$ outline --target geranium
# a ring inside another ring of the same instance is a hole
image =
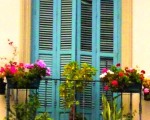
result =
[[[124,90],[124,88],[131,85],[132,84],[138,83],[141,84],[144,78],[145,71],[143,70],[139,72],[137,69],[133,68],[131,68],[125,67],[125,69],[121,69],[120,64],[115,65],[117,66],[112,65],[110,69],[105,68],[103,69],[102,70],[102,74],[100,76],[101,81],[104,82],[105,82],[104,90],[108,90],[108,88],[109,88],[114,91],[119,90]]]
[[[32,82],[32,80],[35,80],[37,78],[41,79],[41,78],[46,76],[50,76],[51,72],[50,74],[51,71],[50,68],[46,66],[46,63],[42,60],[38,60],[34,63],[30,64],[20,63],[14,62],[10,62],[10,64],[6,64],[4,69],[4,71],[6,78],[12,78],[10,79],[14,82],[18,82],[17,83],[20,87],[23,84],[27,85],[25,84]]]

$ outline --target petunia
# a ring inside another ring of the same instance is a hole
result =
[[[32,64],[25,64],[24,67],[30,69],[34,67],[34,65]]]
[[[46,65],[44,61],[42,60],[38,60],[36,61],[36,65],[37,65],[41,68],[46,68]]]
[[[51,69],[48,67],[47,66],[46,72],[46,76],[50,76],[51,74]]]

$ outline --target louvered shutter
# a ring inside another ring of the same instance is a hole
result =
[[[33,47],[32,54],[32,61],[34,61],[38,59],[40,59],[44,60],[48,67],[50,67],[52,71],[51,72],[51,77],[55,77],[55,72],[53,68],[54,68],[54,61],[56,57],[55,55],[56,51],[54,46],[53,37],[53,18],[54,20],[53,11],[54,13],[53,6],[53,0],[41,0],[39,1],[33,0],[32,3],[34,9],[32,10],[32,14],[33,20],[36,22],[32,22],[32,31],[34,31],[35,32],[32,37],[32,42],[33,40],[32,47]],[[54,91],[55,87],[54,85],[54,81],[48,81],[46,84],[44,80],[42,80],[40,84],[40,86],[38,90],[39,96],[39,100],[41,104],[40,109],[39,107],[38,112],[42,112],[46,111],[50,113],[52,116],[54,109]],[[35,55],[37,56],[34,56]]]
[[[73,25],[75,13],[73,13],[73,1],[71,0],[60,0],[58,4],[59,8],[58,9],[58,27],[57,32],[58,36],[57,41],[57,55],[58,65],[57,69],[58,69],[59,78],[63,78],[62,74],[64,69],[64,66],[70,62],[75,60],[75,43],[75,39],[73,38],[73,34],[75,34],[73,28],[74,30]],[[70,111],[65,109],[63,104],[62,99],[59,95],[57,96],[58,102],[58,109],[59,113],[57,117],[55,117],[55,119],[62,120],[66,119],[67,120],[68,120]],[[59,86],[61,82],[60,81],[58,86]],[[58,92],[59,94],[59,89]]]
[[[98,43],[99,43],[97,47],[98,47],[97,58],[98,56],[97,62],[99,66],[100,69],[99,73],[101,72],[102,68],[110,68],[111,66],[112,65],[120,62],[119,49],[120,51],[119,43],[120,37],[120,30],[118,26],[120,25],[119,11],[120,1],[116,0],[101,0],[100,5],[101,6],[97,8],[101,11],[99,13],[100,19],[99,23],[100,27],[99,27],[100,29],[98,30],[100,34],[99,35]],[[100,106],[100,111],[102,110],[101,97],[102,91],[103,93],[103,87],[104,87],[101,83],[100,86],[100,104],[96,104],[99,106]],[[111,100],[112,94],[109,90],[107,93],[107,96],[108,100]]]
[[[120,4],[120,0],[32,0],[32,36],[32,61],[35,61],[37,59],[41,59],[45,60],[47,64],[52,70],[52,78],[62,78],[63,66],[72,61],[76,60],[80,63],[86,62],[94,66],[97,70],[97,74],[94,80],[99,80],[99,77],[101,69],[106,66],[106,60],[109,68],[112,64],[116,64],[120,60],[119,56],[120,30],[119,32],[120,23],[119,16]],[[61,98],[59,96],[59,88],[60,82],[54,83],[54,81],[49,81],[46,87],[44,81],[40,85],[39,93],[41,104],[41,108],[37,111],[44,112],[45,110],[50,113],[52,117],[56,120],[68,120],[68,116],[69,110],[64,109]],[[85,114],[87,120],[99,120],[101,112],[101,101],[102,85],[98,82],[89,84],[82,94],[78,94],[76,98],[80,101],[80,105],[77,107],[77,111]],[[45,94],[45,90],[49,91]]]
[[[93,52],[94,54],[93,44],[94,42],[92,36],[93,33],[92,28],[93,28],[92,24],[93,20],[92,14],[92,0],[88,0],[86,1],[81,1],[79,6],[81,6],[82,7],[78,8],[80,15],[79,17],[78,15],[78,20],[80,20],[80,25],[78,29],[79,30],[80,30],[79,37],[77,42],[78,42],[77,57],[79,62],[82,63],[86,62],[87,63],[93,66],[94,56]],[[77,108],[77,112],[83,113],[83,111],[85,116],[88,120],[92,119],[92,90],[93,84],[91,83],[89,83],[85,90],[81,93],[78,94],[77,99],[79,99],[80,104]]]

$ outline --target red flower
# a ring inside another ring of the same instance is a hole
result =
[[[120,63],[119,63],[115,65],[118,67],[120,67]]]
[[[143,70],[140,71],[142,72],[140,73],[145,74],[145,71]]]
[[[122,76],[123,78],[124,74],[123,72],[119,72],[118,74],[121,78]]]
[[[110,83],[114,86],[118,86],[118,81],[116,80],[114,80]]]
[[[104,86],[104,90],[107,91],[109,90],[109,88],[106,84],[106,86]]]

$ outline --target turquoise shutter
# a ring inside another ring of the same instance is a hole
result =
[[[102,68],[108,67],[109,69],[113,63],[115,66],[115,64],[120,63],[120,26],[120,8],[121,4],[119,3],[122,1],[118,0],[101,0],[101,1],[97,7],[98,11],[98,17],[99,21],[97,21],[97,24],[100,26],[97,31],[97,37],[98,41],[97,48],[97,62],[100,69],[98,69],[98,73],[101,73]],[[96,96],[100,98],[100,103],[97,103],[96,106],[100,106],[100,111],[102,110],[101,101],[101,96],[103,88],[102,84],[100,84],[100,88],[98,87],[97,87],[100,91],[100,96]],[[111,94],[109,91],[107,95],[108,99],[111,99]],[[97,114],[100,114],[97,112],[96,110]],[[99,77],[99,76],[100,75],[96,76]],[[96,99],[98,99],[97,97]]]
[[[77,31],[77,36],[79,36],[77,40],[78,45],[77,54],[77,59],[80,63],[84,63],[85,62],[89,64],[94,66],[94,62],[96,54],[96,52],[93,45],[94,45],[95,41],[94,36],[94,28],[93,23],[95,22],[94,19],[94,2],[91,1],[93,0],[89,0],[87,1],[82,1],[78,2],[78,22],[79,23]],[[93,84],[91,83],[89,83],[85,90],[84,90],[82,94],[78,94],[78,97],[80,104],[77,108],[77,112],[83,113],[84,112],[85,117],[89,120],[94,119],[92,118],[94,114],[92,114],[93,112],[93,102],[92,104],[93,98],[93,90],[92,92]]]
[[[53,35],[55,28],[54,26],[55,22],[53,22],[55,18],[54,12],[55,10],[53,6],[54,6],[54,4],[53,0],[46,1],[44,0],[36,1],[38,0],[32,0],[32,23],[32,32],[34,32],[34,34],[32,34],[32,62],[38,59],[41,59],[45,61],[48,67],[49,67],[52,69],[51,73],[51,77],[55,77],[57,75],[53,74],[57,71],[56,70],[54,66],[55,63],[54,62],[56,58],[56,49],[54,45],[55,44],[54,39],[54,35]],[[39,107],[38,112],[48,111],[51,115],[55,114],[53,112],[55,108],[54,100],[55,102],[55,91],[54,93],[55,88],[54,81],[48,81],[47,85],[45,85],[45,81],[41,81],[39,91],[38,89],[39,96],[39,100],[41,104],[40,109]],[[44,92],[47,91],[49,92]]]
[[[106,59],[108,62],[108,67],[120,61],[120,18],[120,0],[37,0],[32,0],[32,63],[37,59],[41,59],[45,60],[47,64],[52,70],[52,78],[58,78],[58,79],[62,77],[63,67],[69,62],[75,60],[81,63],[86,62],[96,67],[97,69],[97,74],[94,80],[99,80],[99,77],[101,69],[106,66]],[[46,87],[44,82],[41,82],[39,92],[40,96],[40,100],[42,104],[39,112],[45,111],[45,104],[46,106],[46,111],[50,113],[52,117],[56,120],[67,120],[69,111],[64,109],[61,98],[59,96],[59,89],[58,89],[60,82],[49,81]],[[97,83],[92,83],[85,89],[84,94],[79,94],[76,98],[80,100],[80,104],[77,108],[78,112],[84,112],[87,119],[89,120],[93,119],[96,120],[100,119],[101,107],[101,98],[102,88],[101,84]],[[45,95],[45,89],[49,90]]]
[[[57,59],[58,65],[57,63],[58,78],[63,78],[62,74],[63,72],[64,66],[70,62],[75,60],[75,46],[76,46],[74,34],[75,30],[74,32],[75,26],[74,27],[75,16],[75,12],[72,12],[75,10],[74,5],[75,7],[74,1],[70,0],[58,0],[58,13],[57,20],[58,18],[57,35]],[[54,118],[57,120],[68,120],[69,114],[70,111],[65,109],[63,103],[62,98],[60,98],[59,94],[58,94],[57,95],[58,104],[57,109],[57,116]],[[59,82],[58,86],[59,88],[59,86],[61,82]],[[57,89],[57,92],[59,93],[59,89]]]

